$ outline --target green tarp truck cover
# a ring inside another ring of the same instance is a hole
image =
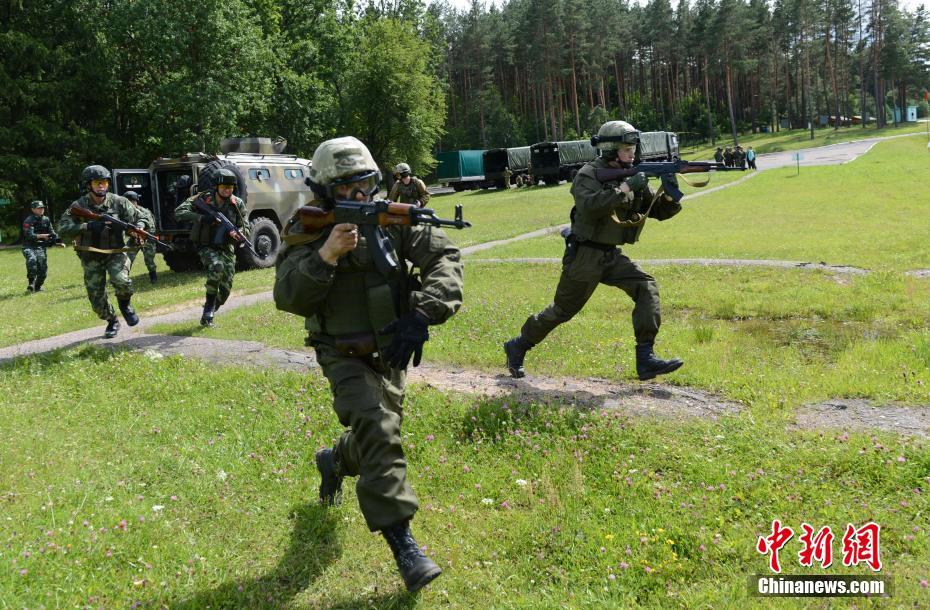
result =
[[[483,156],[484,150],[461,150],[438,153],[437,158],[439,162],[437,170],[437,178],[439,182],[444,182],[464,180],[480,180],[484,179]]]
[[[643,159],[670,159],[678,156],[677,136],[674,132],[659,131],[654,132],[641,132],[640,137],[641,155]]]
[[[523,146],[525,147],[507,148],[508,164],[509,168],[515,171],[520,170],[524,170],[528,168],[530,157],[530,146]]]
[[[556,143],[559,147],[559,153],[560,163],[564,165],[569,164],[575,164],[588,162],[596,158],[597,154],[596,150],[591,144],[589,140],[577,140],[575,141],[565,141]]]

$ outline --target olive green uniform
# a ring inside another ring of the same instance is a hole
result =
[[[131,269],[139,250],[142,250],[145,265],[148,271],[152,272],[157,270],[155,258],[156,252],[156,247],[154,241],[150,240],[146,240],[141,246],[133,239],[135,247],[127,252],[127,255]],[[149,209],[140,206],[136,206],[145,230],[150,233],[154,233],[155,225],[154,217]]]
[[[23,221],[23,243],[22,252],[26,262],[28,283],[40,288],[43,284],[47,276],[47,261],[46,242],[38,239],[36,235],[48,234],[53,238],[58,237],[54,231],[51,220],[47,217],[31,214]]]
[[[412,176],[409,184],[404,184],[402,180],[397,180],[392,187],[388,196],[389,200],[399,203],[412,203],[418,200],[423,208],[426,206],[430,198],[430,195],[424,182],[416,176]]]
[[[59,219],[59,232],[63,239],[75,238],[75,251],[82,264],[86,290],[93,309],[100,319],[109,320],[115,318],[115,310],[109,302],[106,289],[106,281],[108,275],[118,300],[123,301],[129,300],[133,293],[133,285],[129,275],[129,263],[126,254],[127,249],[124,232],[114,226],[107,226],[97,233],[87,230],[88,226],[84,219],[70,215],[71,207],[82,207],[101,214],[108,214],[132,225],[142,227],[143,223],[135,205],[127,199],[108,192],[100,205],[96,205],[88,193],[72,203]]]
[[[391,336],[376,332],[409,310],[417,309],[426,314],[432,324],[442,324],[458,310],[462,301],[463,277],[459,251],[440,229],[419,226],[386,228],[399,259],[409,261],[420,270],[420,282],[401,272],[386,280],[376,269],[367,241],[361,236],[357,247],[340,258],[335,268],[324,262],[318,253],[332,229],[313,235],[302,234],[300,223],[291,223],[285,233],[286,246],[278,258],[274,297],[279,309],[307,317],[308,341],[315,348],[317,360],[330,383],[334,399],[333,407],[341,423],[348,428],[334,446],[335,463],[340,476],[359,476],[356,486],[359,505],[371,531],[382,530],[412,517],[419,505],[405,473],[407,468],[402,445],[401,426],[406,370],[389,368],[378,355],[391,342]]]
[[[538,344],[557,326],[569,320],[581,310],[599,284],[617,287],[627,293],[634,302],[632,315],[634,332],[637,343],[654,342],[661,322],[658,287],[654,279],[621,252],[617,245],[636,242],[642,226],[622,226],[619,222],[632,220],[637,210],[645,211],[654,194],[647,188],[631,197],[619,191],[620,181],[601,183],[595,178],[595,169],[611,167],[601,157],[583,166],[570,188],[574,199],[571,232],[568,236],[562,271],[553,303],[540,312],[529,317],[522,328],[521,335],[532,344]],[[681,206],[663,194],[648,213],[650,217],[663,221],[680,212]]]
[[[174,211],[177,222],[192,222],[190,238],[198,247],[198,254],[206,271],[205,291],[207,295],[216,295],[216,307],[226,302],[231,291],[235,270],[235,254],[236,242],[226,233],[218,243],[215,238],[218,225],[214,224],[210,218],[195,211],[192,203],[201,196],[208,205],[214,205],[215,196],[211,193],[198,193],[181,203]],[[217,205],[217,210],[233,223],[248,240],[250,234],[250,226],[245,220],[246,210],[244,201],[234,195],[227,201]]]

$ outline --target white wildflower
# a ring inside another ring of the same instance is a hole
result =
[[[522,479],[518,479],[514,482],[519,486],[524,487],[529,483],[526,480]]]

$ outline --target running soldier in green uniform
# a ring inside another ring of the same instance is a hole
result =
[[[291,221],[285,229],[285,248],[278,257],[274,296],[278,308],[305,317],[309,339],[334,395],[333,407],[341,423],[347,428],[333,448],[321,449],[316,455],[316,465],[321,474],[319,496],[323,505],[339,502],[343,477],[357,477],[356,490],[360,507],[370,531],[380,531],[391,548],[401,575],[409,591],[417,591],[441,573],[440,568],[421,551],[408,526],[419,505],[408,480],[401,431],[406,371],[412,355],[414,367],[419,365],[429,326],[442,324],[458,310],[462,301],[463,276],[459,250],[440,229],[426,226],[392,226],[379,230],[379,237],[390,239],[398,270],[380,272],[374,261],[375,249],[360,236],[358,225],[342,223],[314,233],[305,233],[300,222]],[[382,177],[366,145],[349,136],[323,142],[313,155],[309,181],[317,197],[317,205],[330,210],[337,201],[371,201]],[[419,270],[419,281],[408,271],[407,261]]]
[[[28,285],[26,289],[30,292],[38,292],[43,290],[43,285],[47,276],[47,255],[46,248],[50,245],[57,243],[60,245],[60,241],[53,228],[51,220],[45,216],[45,209],[44,202],[36,200],[30,204],[31,213],[23,223],[23,245],[22,250],[26,263]]]
[[[244,201],[233,194],[238,184],[237,176],[230,169],[220,169],[217,173],[213,191],[204,191],[190,197],[175,209],[175,217],[178,222],[192,222],[191,233],[191,240],[198,245],[198,253],[207,274],[205,287],[206,295],[201,321],[201,326],[212,326],[215,313],[228,298],[231,290],[235,273],[235,249],[240,242],[239,237],[232,231],[225,234],[218,241],[217,232],[218,224],[205,214],[197,210],[194,205],[195,200],[199,199],[208,206],[212,206],[235,225],[244,239],[248,239],[250,231],[249,223],[245,221],[246,209]]]
[[[148,275],[151,283],[153,284],[157,282],[157,270],[155,258],[156,252],[156,246],[154,242],[150,240],[145,240],[141,245],[133,238],[133,245],[139,248],[134,248],[127,252],[127,256],[129,260],[130,270],[138,253],[139,249],[142,251],[145,265],[148,271]],[[135,205],[145,226],[145,230],[151,233],[155,231],[155,222],[152,213],[146,208],[140,205],[140,196],[134,191],[130,190],[125,192],[123,196]]]
[[[400,163],[394,169],[395,182],[390,191],[388,197],[389,200],[399,203],[414,203],[421,207],[425,207],[430,199],[430,195],[424,182],[417,177],[412,175],[410,166],[406,163]]]
[[[517,378],[525,376],[523,366],[525,354],[559,325],[568,321],[580,311],[600,284],[617,287],[627,293],[634,302],[632,316],[636,345],[636,363],[638,378],[643,381],[676,370],[683,364],[679,359],[663,360],[654,355],[653,346],[661,322],[658,287],[654,279],[622,253],[617,246],[637,241],[647,215],[661,221],[672,217],[681,210],[680,204],[669,196],[662,194],[655,200],[645,174],[638,173],[623,181],[601,182],[596,177],[596,169],[632,167],[639,142],[639,132],[627,122],[611,121],[604,124],[591,142],[599,149],[599,157],[585,165],[578,173],[570,189],[574,199],[570,231],[565,231],[566,243],[562,272],[552,305],[527,319],[519,335],[503,344],[510,375]]]
[[[115,337],[120,327],[115,311],[108,299],[106,287],[108,276],[114,287],[119,308],[130,327],[138,324],[139,318],[130,303],[133,292],[133,285],[129,275],[129,263],[126,253],[127,249],[123,228],[108,222],[94,220],[87,222],[82,218],[72,215],[71,210],[76,207],[84,208],[98,214],[106,214],[142,229],[144,224],[134,205],[126,199],[109,192],[110,171],[99,165],[90,165],[83,170],[81,176],[81,186],[85,193],[64,212],[59,222],[59,232],[64,239],[75,238],[75,251],[82,263],[86,290],[94,312],[102,319],[108,322],[104,335],[107,339]]]

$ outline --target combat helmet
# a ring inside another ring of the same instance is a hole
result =
[[[395,166],[393,173],[397,176],[402,176],[412,174],[412,171],[410,165],[406,163],[400,163]]]
[[[91,181],[96,180],[111,180],[111,175],[108,169],[100,165],[90,165],[83,169],[80,176],[80,182],[83,187],[88,187]]]
[[[347,136],[325,141],[319,145],[314,153],[307,182],[317,196],[329,200],[335,200],[333,187],[357,182],[363,183],[358,189],[366,196],[371,196],[377,193],[381,178],[381,173],[371,154],[365,145],[355,137]]]
[[[217,171],[215,178],[215,187],[222,185],[237,187],[238,185],[238,179],[234,172],[229,169],[223,168]]]
[[[129,190],[123,193],[123,197],[132,201],[138,204],[140,197],[134,190]]]
[[[599,150],[601,156],[608,157],[616,156],[616,152],[622,145],[633,146],[638,146],[640,141],[640,132],[630,124],[624,121],[616,120],[604,123],[599,129],[597,134],[591,138],[591,144]]]
[[[33,200],[30,204],[30,209],[44,209],[45,205],[43,201],[39,200]]]

